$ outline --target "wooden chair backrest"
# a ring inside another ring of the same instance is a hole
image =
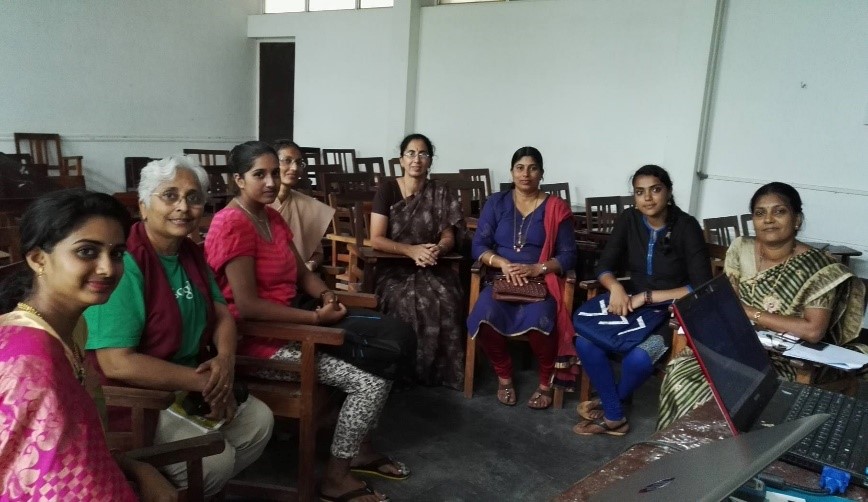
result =
[[[127,192],[117,192],[111,195],[117,200],[130,212],[131,216],[135,217],[139,215],[139,206],[138,193],[134,191],[129,191]]]
[[[299,147],[301,152],[307,165],[309,166],[322,164],[321,149],[317,147]]]
[[[63,157],[61,150],[60,139],[59,134],[47,133],[13,133],[17,154],[29,153],[31,157],[32,163],[53,166],[59,166],[62,161]],[[25,144],[27,148],[26,152],[21,149]]]
[[[469,179],[460,173],[451,173],[437,172],[429,174],[429,179],[443,181],[447,183],[465,181]]]
[[[729,246],[733,240],[741,235],[739,227],[739,221],[737,216],[720,217],[703,219],[703,227],[706,242],[717,244],[724,246]]]
[[[183,153],[187,155],[195,155],[202,167],[213,166],[224,166],[228,165],[229,150],[196,149],[184,149]]]
[[[482,181],[485,186],[485,198],[490,197],[492,192],[490,170],[488,169],[475,168],[473,169],[459,169],[459,173],[472,181]]]
[[[137,191],[140,177],[141,170],[150,162],[157,159],[149,157],[124,157],[126,191]]]
[[[344,172],[350,172],[355,163],[355,149],[322,149],[323,163],[328,164],[337,164],[341,165]]]
[[[617,216],[623,211],[621,196],[608,196],[606,197],[589,197],[585,199],[586,223],[589,232],[606,233],[612,233]]]
[[[367,172],[382,176],[386,174],[384,161],[383,157],[356,157],[353,162],[353,172]]]
[[[624,196],[620,196],[621,208],[621,212],[625,209],[635,207],[635,197],[632,195],[626,195]]]
[[[728,247],[712,243],[706,243],[709,256],[711,263],[711,268],[713,276],[716,276],[723,272],[724,268],[724,264]]]
[[[338,173],[332,172],[324,172],[322,175],[322,186],[318,187],[323,193],[326,200],[328,200],[328,195],[333,193],[337,194],[341,194],[349,192],[376,192],[376,183],[374,173],[348,173],[342,172]]]
[[[745,237],[753,235],[754,232],[751,231],[753,227],[753,218],[752,214],[748,213],[739,216],[741,226],[742,236],[746,236]]]
[[[81,188],[86,188],[84,176],[76,175],[60,175],[58,176],[49,176],[48,180],[54,184],[58,189]]]
[[[552,183],[548,184],[540,184],[540,190],[546,193],[556,195],[565,200],[567,204],[571,206],[570,190],[568,183]]]
[[[400,163],[400,158],[396,157],[388,160],[389,172],[389,176],[394,177],[398,176],[402,174],[402,169]]]
[[[16,154],[9,153],[3,154],[11,159],[24,165],[33,164],[32,156],[28,153],[14,153]]]
[[[465,218],[474,217],[478,217],[486,200],[485,189],[484,182],[460,178],[458,179],[445,180],[447,185],[455,194],[462,208],[462,213]],[[479,202],[474,207],[473,201]]]

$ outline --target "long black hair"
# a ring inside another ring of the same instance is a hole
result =
[[[129,213],[120,202],[108,194],[79,189],[69,189],[49,193],[37,198],[24,212],[19,223],[20,247],[23,256],[35,249],[40,249],[50,254],[57,244],[93,217],[104,217],[117,221],[122,227],[125,239],[128,234],[131,222]],[[34,272],[28,266],[24,269],[5,279],[0,286],[0,313],[5,313],[14,309],[16,304],[29,294],[33,286]]]
[[[665,221],[667,230],[662,240],[661,250],[664,254],[668,254],[672,250],[671,241],[671,236],[672,228],[678,215],[681,211],[675,203],[674,195],[672,194],[673,186],[669,173],[663,168],[657,165],[649,164],[641,167],[634,173],[630,181],[632,187],[636,178],[642,176],[652,176],[657,178],[666,187],[670,194]]]

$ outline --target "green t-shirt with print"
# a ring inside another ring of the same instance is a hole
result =
[[[84,313],[88,328],[86,348],[90,350],[106,348],[138,348],[145,323],[144,282],[143,273],[131,255],[127,253],[123,257],[125,271],[110,299],[105,304],[89,307]],[[206,325],[206,311],[205,300],[196,288],[192,284],[176,256],[159,256],[162,265],[179,306],[182,320],[182,343],[177,353],[172,357],[171,362],[192,367],[197,366],[197,359],[201,337]],[[209,273],[209,287],[213,300],[222,304],[226,303],[212,274]]]

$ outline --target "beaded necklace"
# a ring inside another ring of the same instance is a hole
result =
[[[49,334],[56,337],[63,345],[72,366],[78,382],[83,385],[85,380],[84,369],[84,355],[80,347],[76,343],[67,344],[63,339],[56,335],[52,331],[48,331]],[[45,320],[42,314],[35,308],[23,302],[18,302],[16,306],[16,310],[30,313],[38,317],[43,320]],[[71,353],[72,357],[69,357]]]
[[[268,236],[268,242],[273,240],[271,231],[267,219],[263,220],[255,215],[241,203],[240,199],[236,199],[236,202],[243,211],[248,214],[258,229]]]
[[[521,218],[517,228],[516,223],[520,214],[517,208],[517,200],[515,196],[515,192],[513,192],[514,210],[514,217],[513,221],[514,231],[514,251],[521,252],[522,249],[527,242],[527,235],[533,220],[529,220],[526,229],[524,226],[525,221],[535,212],[540,202],[538,193],[532,210],[522,217]]]

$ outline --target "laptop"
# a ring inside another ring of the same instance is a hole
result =
[[[627,477],[611,484],[604,490],[590,497],[590,502],[625,502],[635,500],[645,502],[669,502],[680,500],[717,502],[729,496],[775,460],[788,449],[825,422],[829,415],[819,414],[794,421],[705,444],[695,448],[666,455]]]
[[[810,386],[778,380],[771,362],[728,279],[720,275],[675,302],[675,312],[711,388],[716,401],[734,434],[775,425],[815,413],[828,413],[832,418],[788,451],[781,460],[818,472],[826,465],[850,472],[852,483],[868,488],[868,402]]]

